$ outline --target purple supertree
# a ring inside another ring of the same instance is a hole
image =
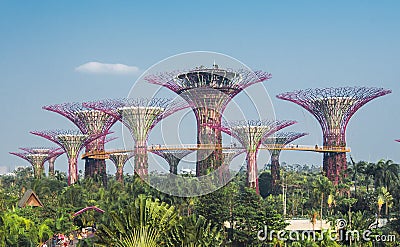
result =
[[[78,174],[77,163],[79,153],[84,146],[93,141],[97,138],[101,137],[107,133],[93,135],[83,134],[79,131],[75,130],[48,130],[46,131],[31,131],[32,134],[40,136],[49,140],[55,143],[61,147],[65,152],[67,154],[69,166],[68,173],[68,185],[71,185],[77,182],[78,178]]]
[[[101,135],[109,132],[110,129],[118,119],[113,116],[100,111],[91,109],[86,107],[81,103],[74,102],[72,103],[67,103],[44,106],[43,109],[57,113],[65,117],[75,124],[84,135]],[[105,160],[88,158],[85,162],[85,177],[93,177],[98,174],[106,185],[107,174],[106,173],[106,165]],[[86,151],[87,153],[99,151],[99,152],[104,151],[104,145],[106,140],[105,134],[103,136],[93,141],[86,144]]]
[[[265,139],[263,143],[268,150],[271,156],[271,174],[272,178],[271,183],[272,181],[271,187],[276,194],[277,190],[277,183],[280,179],[280,168],[279,157],[281,152],[284,147],[295,140],[304,136],[309,134],[308,133],[286,132],[278,132],[273,135]]]
[[[400,142],[400,139],[396,140],[394,141]]]
[[[222,178],[222,184],[227,184],[229,180],[230,182],[231,176],[229,168],[231,161],[239,155],[245,152],[245,150],[243,149],[227,149],[222,151],[222,163],[220,168],[219,169],[219,177]]]
[[[22,150],[29,153],[34,154],[45,154],[49,155],[48,159],[49,169],[48,171],[49,177],[54,177],[54,165],[55,161],[58,157],[64,153],[64,150],[60,149],[62,148],[58,148],[50,147],[52,148],[42,147],[34,147],[32,148],[19,148]]]
[[[168,162],[170,174],[178,174],[178,165],[179,163],[184,157],[193,152],[193,150],[159,150],[153,149],[155,150],[151,150],[151,152],[163,158]]]
[[[120,182],[121,183],[123,183],[123,169],[126,163],[134,154],[133,152],[120,152],[116,153],[113,153],[109,155],[109,159],[113,162],[116,168],[116,180]]]
[[[259,195],[258,175],[257,166],[257,154],[259,146],[261,145],[264,139],[278,131],[297,122],[289,120],[240,120],[238,121],[231,121],[226,123],[225,126],[217,127],[219,126],[214,126],[214,128],[219,128],[224,132],[232,136],[237,139],[246,151],[247,173],[247,184],[250,188],[254,188]]]
[[[254,84],[271,79],[271,74],[260,71],[252,71],[243,69],[231,70],[220,69],[215,63],[212,68],[201,67],[186,71],[180,71],[168,72],[147,76],[145,79],[150,83],[163,86],[178,94],[191,105],[197,121],[197,145],[215,145],[215,148],[210,150],[204,149],[198,149],[197,154],[196,175],[199,176],[205,175],[210,168],[215,169],[221,165],[222,149],[222,139],[221,132],[218,127],[214,129],[209,126],[221,126],[222,115],[225,109],[232,98],[246,88]]]
[[[102,111],[119,119],[128,128],[135,143],[134,150],[134,156],[135,172],[142,178],[147,176],[148,172],[148,165],[147,142],[150,131],[155,127],[155,125],[165,118],[177,111],[188,107],[187,103],[183,101],[175,101],[165,98],[140,98],[136,99],[128,98],[129,99],[113,100],[108,100],[93,102],[87,102],[83,104],[87,107]]]
[[[346,141],[345,137],[347,125],[350,119],[357,110],[365,104],[378,97],[391,93],[391,90],[371,87],[340,87],[338,88],[310,89],[288,92],[277,95],[278,98],[296,103],[304,108],[314,115],[322,127],[323,137],[323,146],[332,147],[346,147]],[[347,168],[346,154],[343,152],[325,152],[323,160],[323,168],[326,175],[334,184],[338,184],[341,176]]]
[[[42,176],[44,172],[44,162],[48,160],[49,158],[49,154],[47,153],[35,153],[23,152],[25,153],[10,152],[10,154],[12,154],[24,159],[29,162],[32,166],[34,171],[34,177],[38,179],[40,179]]]

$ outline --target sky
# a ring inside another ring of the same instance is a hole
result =
[[[253,69],[271,72],[273,78],[263,84],[271,99],[278,119],[293,119],[300,122],[287,130],[307,132],[311,134],[299,140],[299,144],[322,145],[322,131],[316,120],[298,105],[275,98],[278,93],[300,89],[347,86],[371,86],[392,89],[393,93],[370,102],[358,111],[350,121],[347,131],[347,143],[354,159],[375,162],[382,158],[400,162],[400,144],[393,141],[400,138],[400,113],[399,71],[400,63],[400,18],[398,14],[400,3],[395,1],[255,1],[248,3],[241,1],[205,1],[0,1],[0,91],[1,119],[0,165],[12,169],[17,166],[28,166],[27,162],[8,153],[21,147],[40,146],[54,146],[48,141],[28,133],[33,130],[74,128],[73,124],[61,116],[41,109],[45,105],[67,102],[79,102],[126,97],[140,75],[151,66],[168,57],[191,51],[208,51],[221,53],[233,57]],[[281,155],[281,162],[321,165],[323,156],[317,153],[285,151]],[[111,149],[124,146],[120,137],[106,146]],[[63,155],[56,163],[56,169],[66,170],[66,161]],[[265,163],[268,155],[264,150],[259,154],[259,163]],[[117,134],[121,132],[121,124],[117,124],[112,128]],[[83,169],[84,161],[79,161],[79,169]],[[108,172],[116,170],[109,163]]]

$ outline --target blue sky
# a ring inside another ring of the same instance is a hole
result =
[[[203,50],[223,53],[238,59],[252,68],[270,71],[274,77],[265,85],[273,101],[278,118],[299,120],[299,124],[290,130],[310,132],[310,136],[302,139],[299,143],[320,144],[322,139],[320,127],[311,115],[292,103],[277,100],[274,96],[281,92],[305,88],[340,86],[375,86],[393,89],[393,93],[368,104],[354,115],[348,126],[347,140],[355,160],[376,161],[381,158],[390,158],[400,163],[400,144],[392,140],[400,138],[400,113],[399,71],[400,65],[400,17],[398,13],[400,5],[399,1],[261,1],[253,3],[212,1],[83,1],[0,1],[0,102],[2,111],[0,153],[0,166],[26,165],[26,162],[7,153],[20,147],[31,146],[47,146],[51,143],[29,134],[30,130],[75,127],[64,118],[41,109],[43,105],[74,101],[87,101],[106,98],[120,98],[126,96],[139,74],[129,73],[123,75],[83,73],[74,69],[87,62],[118,63],[138,67],[141,71],[167,57],[183,52]],[[282,152],[281,161],[304,164],[320,164],[322,160],[321,154],[292,152]],[[112,145],[121,146],[122,141],[118,140]],[[120,129],[122,125],[116,125],[114,129]],[[84,166],[80,160],[80,169]]]

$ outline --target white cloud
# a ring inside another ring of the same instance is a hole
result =
[[[130,66],[122,64],[111,64],[96,62],[90,62],[83,64],[75,68],[76,71],[84,73],[97,74],[110,74],[119,75],[136,74],[139,72],[139,68],[135,66]]]

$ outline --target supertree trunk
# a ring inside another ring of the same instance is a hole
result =
[[[69,157],[69,172],[68,181],[68,185],[72,185],[78,182],[78,173],[77,160],[77,156],[73,156]]]
[[[248,151],[246,156],[247,166],[247,186],[251,188],[255,189],[256,193],[259,194],[258,173],[257,168],[257,151],[253,150],[249,151]]]
[[[207,149],[201,149],[197,151],[196,176],[201,176],[206,175],[208,171],[212,171],[220,167],[222,163],[222,137],[221,130],[214,128],[210,127],[210,125],[221,126],[221,114],[214,110],[210,109],[203,108],[197,110],[198,121],[199,125],[198,126],[197,143],[200,147],[204,145]]]
[[[116,176],[116,180],[121,183],[123,183],[124,178],[123,177],[123,172],[124,164],[119,164],[117,167]]]
[[[272,190],[275,195],[279,190],[278,186],[278,181],[280,181],[280,165],[279,161],[280,151],[278,150],[272,150],[271,155],[271,167],[272,185]]]
[[[55,173],[55,161],[57,158],[58,157],[53,157],[49,159],[48,162],[49,167],[48,172],[49,177],[54,177]]]
[[[135,146],[134,155],[134,159],[135,171],[144,181],[147,177],[148,173],[148,161],[147,146],[147,142],[145,141],[137,141]]]

